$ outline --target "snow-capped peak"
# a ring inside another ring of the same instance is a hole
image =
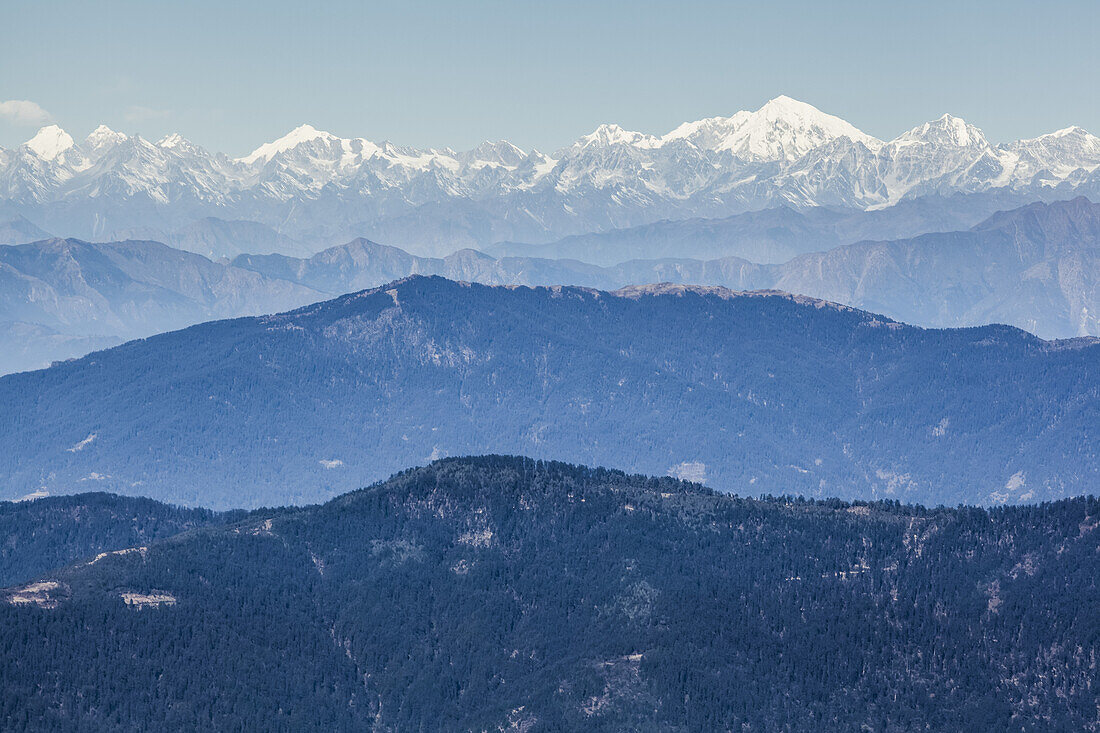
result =
[[[1009,145],[1018,147],[1040,142],[1057,141],[1063,140],[1067,138],[1092,142],[1097,140],[1098,138],[1079,126],[1071,126],[1031,138],[1023,139]]]
[[[24,144],[40,158],[47,160],[53,160],[67,150],[73,147],[74,143],[73,138],[57,125],[49,125],[42,128],[29,140]]]
[[[751,117],[752,113],[748,111],[738,111],[731,117],[712,117],[690,122],[685,122],[662,137],[665,142],[681,139],[685,139],[703,149],[713,150],[723,143]]]
[[[945,114],[937,119],[923,124],[899,136],[895,141],[902,142],[928,142],[959,147],[980,146],[989,146],[981,129],[967,123],[962,119],[949,114]]]
[[[1058,138],[1070,136],[1092,136],[1085,130],[1077,125],[1060,129],[1048,134],[1049,137]]]
[[[261,145],[249,155],[237,160],[250,165],[258,161],[266,162],[278,154],[292,149],[304,143],[319,139],[334,140],[339,139],[330,133],[318,130],[310,125],[304,123],[277,140]]]
[[[486,141],[466,153],[464,157],[472,160],[513,167],[520,165],[527,156],[523,150],[505,140]]]
[[[126,138],[125,134],[115,131],[105,124],[100,124],[88,135],[87,140],[109,139],[107,138],[115,139]]]
[[[1056,180],[1069,177],[1077,170],[1093,171],[1100,167],[1100,139],[1080,127],[1072,126],[1032,138],[1021,140],[998,147],[1018,156],[1018,166],[1028,173],[1040,174],[1043,180]]]
[[[83,145],[84,149],[96,155],[100,154],[106,149],[121,144],[129,138],[123,133],[117,132],[105,125],[101,124],[91,133],[86,138]]]
[[[593,132],[580,138],[574,146],[581,147],[586,147],[593,144],[606,145],[628,145],[647,148],[658,147],[661,143],[660,138],[634,131],[629,131],[616,124],[602,124]]]
[[[789,118],[795,117],[812,118],[827,116],[815,107],[809,104],[785,95],[780,95],[765,103],[756,113],[772,119]]]
[[[665,142],[684,138],[704,150],[728,151],[740,158],[763,161],[793,160],[820,146],[842,137],[864,144],[873,149],[880,148],[882,142],[866,134],[840,118],[824,113],[811,105],[785,96],[779,96],[769,101],[755,112],[741,111],[730,117],[714,117],[683,124],[664,136]]]
[[[178,133],[172,133],[159,140],[156,144],[158,147],[168,149],[176,148],[186,143],[186,140]]]
[[[880,147],[882,143],[844,120],[821,111],[809,104],[781,95],[769,101],[756,111],[747,115],[734,132],[717,146],[717,150],[727,150],[740,157],[763,160],[793,160],[820,146],[842,137],[864,144],[873,149]]]

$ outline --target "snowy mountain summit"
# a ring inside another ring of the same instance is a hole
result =
[[[739,159],[762,161],[794,161],[814,149],[842,137],[864,144],[875,150],[883,144],[840,118],[822,112],[813,106],[781,95],[754,112],[739,112],[728,118],[711,118],[703,121],[686,123],[664,136],[663,140],[686,139],[703,150],[728,151]]]
[[[50,125],[40,129],[37,134],[25,143],[26,147],[41,159],[51,161],[55,159],[73,146],[74,142],[72,137],[57,125]]]
[[[80,143],[56,125],[47,126],[16,150],[0,150],[0,204],[58,234],[99,238],[131,232],[163,231],[204,217],[261,222],[289,235],[321,240],[370,234],[400,242],[446,240],[475,245],[509,239],[540,240],[673,218],[722,216],[779,205],[878,208],[921,195],[1004,191],[1022,195],[1071,194],[1096,195],[1100,190],[1100,139],[1076,126],[1028,140],[991,145],[978,128],[950,114],[920,125],[889,141],[879,140],[841,119],[784,95],[757,109],[685,123],[660,136],[605,123],[554,154],[525,151],[505,141],[486,142],[468,151],[414,148],[362,138],[344,138],[305,124],[239,158],[212,153],[174,133],[154,143],[100,126]]]

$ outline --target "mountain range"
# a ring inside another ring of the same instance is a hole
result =
[[[1039,202],[1035,197],[1001,192],[975,194],[931,195],[907,199],[889,207],[867,210],[823,206],[800,208],[786,205],[718,218],[668,219],[636,226],[574,235],[543,243],[500,242],[479,249],[491,255],[577,260],[608,267],[634,260],[682,259],[708,260],[735,257],[760,264],[781,264],[796,256],[866,241],[882,241],[911,238],[922,234],[968,230],[997,213]]]
[[[778,265],[761,265],[733,255],[711,260],[676,258],[631,260],[600,268],[576,260],[510,256],[494,258],[469,250],[438,259],[417,257],[361,239],[304,259],[276,255],[236,257],[232,265],[332,294],[348,292],[412,274],[437,274],[453,279],[486,283],[540,285],[573,284],[606,289],[656,282],[721,286],[736,290],[774,289],[820,298],[880,313],[908,323],[928,327],[951,327],[1006,323],[1047,338],[1100,336],[1100,206],[1082,198],[1070,201],[1031,205],[996,214],[966,231],[924,234],[910,239],[859,243],[803,254]],[[837,219],[819,211],[815,219],[788,209],[738,216],[737,231],[752,233],[766,227],[774,239],[777,223],[783,221],[788,232],[806,231],[802,226],[838,226]],[[712,222],[666,222],[660,238],[678,239],[674,232],[683,232],[683,241],[699,246],[696,227],[719,228]]]
[[[148,730],[662,730],[1095,731],[1100,501],[1082,498],[1024,507],[927,509],[896,504],[736,498],[681,481],[512,457],[488,456],[441,460],[318,506],[218,515],[105,496],[69,497],[11,513],[0,503],[0,548],[34,533],[52,558],[71,552],[73,564],[42,572],[0,592],[0,726],[7,730],[143,731]],[[102,549],[101,536],[137,542]]]
[[[690,478],[733,493],[904,499],[932,504],[1038,501],[1088,493],[1100,476],[1100,358],[1097,340],[1045,341],[1005,325],[953,330],[919,329],[847,307],[799,296],[674,285],[636,286],[612,293],[573,287],[491,287],[431,277],[414,277],[279,315],[212,322],[115,347],[46,369],[0,377],[0,401],[10,419],[0,422],[0,498],[104,490],[217,509],[318,501],[438,456],[504,451]]]
[[[51,240],[0,249],[0,374],[37,368],[104,347],[209,320],[277,312],[417,274],[495,285],[576,285],[611,290],[635,284],[662,282],[721,286],[736,290],[777,289],[816,297],[877,312],[911,324],[929,327],[977,326],[992,322],[1010,324],[1049,339],[1100,335],[1100,207],[1084,199],[1033,205],[997,214],[969,230],[892,241],[864,242],[795,257],[779,265],[763,265],[730,255],[712,260],[673,258],[626,261],[606,268],[568,259],[549,259],[519,255],[494,257],[467,249],[441,258],[419,257],[397,248],[359,239],[304,258],[273,254],[244,254],[218,262],[153,242],[89,243],[76,240]],[[776,240],[790,236],[804,243],[813,241],[812,233],[849,226],[851,218],[781,209],[742,215],[726,229]],[[728,244],[722,223],[686,221],[661,224],[660,241],[688,240],[720,250]],[[700,225],[719,234],[709,243],[696,235]],[[738,250],[746,240],[738,238],[731,246]]]
[[[1100,139],[1075,126],[1027,140],[992,145],[977,128],[950,114],[920,125],[889,141],[881,141],[810,105],[779,96],[755,111],[686,123],[659,137],[606,124],[552,154],[524,150],[504,141],[485,143],[469,151],[412,148],[338,136],[304,125],[240,158],[210,152],[174,134],[153,142],[100,127],[79,143],[57,126],[45,127],[18,149],[0,150],[0,212],[22,216],[54,234],[97,240],[116,239],[133,231],[158,240],[208,218],[261,223],[294,242],[306,242],[314,251],[362,235],[431,256],[503,241],[545,243],[566,236],[646,224],[662,219],[713,218],[782,205],[876,208],[921,196],[982,193],[1036,200],[1100,194]]]

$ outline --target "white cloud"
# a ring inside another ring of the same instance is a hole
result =
[[[24,100],[9,100],[0,102],[0,118],[14,125],[23,126],[43,125],[51,121],[53,116],[35,102]]]

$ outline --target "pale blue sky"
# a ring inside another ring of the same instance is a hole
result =
[[[11,147],[32,135],[38,120],[3,101],[30,99],[79,139],[100,123],[155,139],[174,130],[211,149],[239,155],[305,121],[338,134],[422,146],[469,147],[484,139],[507,138],[525,148],[556,149],[605,121],[660,134],[686,120],[755,108],[771,97],[784,93],[843,117],[872,135],[887,138],[948,111],[981,127],[993,142],[1032,136],[1076,123],[1100,135],[1100,3],[1095,0],[967,2],[631,2],[518,1],[362,3],[75,0],[4,0],[0,44],[0,146]]]

